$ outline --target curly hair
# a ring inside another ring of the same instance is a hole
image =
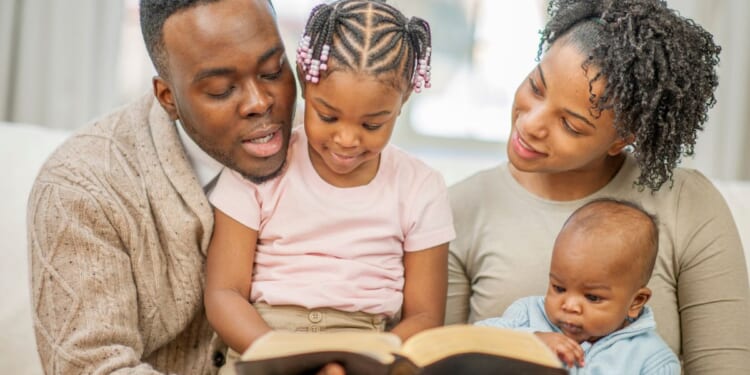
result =
[[[620,137],[634,136],[634,156],[642,172],[634,184],[656,191],[667,181],[672,181],[673,172],[683,155],[693,155],[698,131],[702,130],[710,109],[716,102],[714,92],[718,84],[716,69],[721,48],[714,43],[712,35],[692,20],[681,16],[661,0],[550,0],[548,11],[550,19],[542,31],[537,58],[557,40],[574,45],[587,57],[582,66],[586,72],[591,66],[599,70],[589,81],[591,113],[612,109],[615,117],[614,123]],[[592,89],[594,80],[605,79],[604,92],[597,98]]]
[[[152,62],[159,75],[163,77],[168,77],[168,55],[164,45],[163,32],[163,26],[167,19],[174,14],[187,9],[200,5],[216,2],[221,0],[140,0],[139,7],[140,24],[142,33],[146,47]],[[271,0],[267,0],[272,10],[273,12],[273,7]]]

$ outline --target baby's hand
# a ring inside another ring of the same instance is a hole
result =
[[[572,339],[560,333],[550,332],[535,332],[535,335],[543,341],[559,358],[563,362],[569,367],[573,367],[577,364],[580,368],[584,366],[584,351],[578,343]]]

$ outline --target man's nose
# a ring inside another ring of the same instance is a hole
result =
[[[261,116],[267,113],[271,108],[273,101],[272,95],[263,88],[264,87],[254,80],[247,83],[244,91],[245,97],[241,105],[240,110],[242,117],[248,117]]]

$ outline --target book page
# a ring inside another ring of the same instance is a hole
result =
[[[340,332],[300,333],[281,331],[272,331],[257,340],[242,354],[241,361],[247,361],[282,357],[305,353],[318,352],[349,352],[362,354],[375,359],[382,363],[391,363],[394,359],[393,353],[398,351],[401,344],[400,338],[396,334],[371,331],[348,331]]]
[[[544,343],[531,333],[499,328],[468,325],[450,325],[427,330],[419,333],[408,339],[402,348],[401,353],[412,360],[417,365],[422,367],[441,359],[458,353],[481,353],[513,358],[550,367],[562,367],[557,357]]]

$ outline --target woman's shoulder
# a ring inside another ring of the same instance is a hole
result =
[[[506,163],[502,163],[498,165],[487,169],[481,170],[457,182],[449,187],[449,191],[451,195],[459,196],[468,194],[468,195],[489,190],[497,192],[498,191],[494,189],[503,182],[505,178],[510,177],[509,171]]]

